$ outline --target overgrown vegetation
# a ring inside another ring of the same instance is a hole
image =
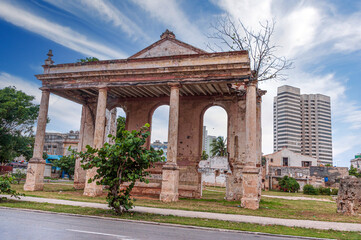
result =
[[[145,146],[146,140],[150,135],[149,129],[150,125],[147,124],[139,130],[128,131],[124,130],[116,137],[109,135],[115,143],[113,144],[105,143],[102,148],[98,149],[87,146],[87,151],[78,153],[73,151],[72,158],[78,158],[82,159],[82,167],[87,170],[93,168],[97,168],[97,174],[88,182],[96,181],[97,184],[106,186],[108,191],[107,200],[108,204],[118,214],[122,214],[123,211],[131,209],[133,204],[133,199],[130,198],[130,193],[134,186],[136,181],[149,183],[146,178],[149,174],[146,170],[152,166],[154,162],[164,161],[163,152],[162,150],[155,151],[152,147],[149,151]],[[124,186],[123,183],[129,183],[129,186]],[[122,184],[124,188],[120,188]]]
[[[26,178],[26,173],[23,172],[19,169],[17,169],[14,174],[13,172],[11,175],[13,179],[13,180],[17,182],[17,184],[21,184],[20,183],[21,180]]]
[[[38,115],[39,105],[32,103],[35,97],[27,95],[23,92],[18,90],[14,87],[6,87],[0,90],[0,163],[5,163],[11,161],[16,157],[22,155],[26,157],[26,159],[30,159],[32,155],[34,142],[33,133],[33,127]]]
[[[296,181],[297,180],[291,177],[285,176],[283,178],[278,181],[279,185],[281,191],[288,192],[293,192],[291,193],[297,192],[300,188],[300,187],[299,183]]]
[[[201,160],[206,160],[210,157],[209,156],[204,149],[202,152]]]
[[[351,165],[350,169],[349,170],[349,175],[352,176],[356,176],[357,178],[361,178],[361,172],[358,171],[357,168],[356,168]]]
[[[25,194],[18,193],[16,190],[12,189],[11,184],[14,183],[14,178],[11,176],[7,174],[5,175],[0,176],[0,194],[7,194],[17,198],[19,198],[19,196],[23,196]],[[0,201],[3,200],[7,199],[6,197],[2,197],[1,196]]]
[[[75,159],[75,155],[71,155],[67,156],[64,156],[59,159],[53,160],[52,161],[53,166],[58,167],[63,171],[69,175],[69,179],[72,179],[73,174],[74,176],[76,157]],[[70,151],[72,150],[70,146],[68,150]]]
[[[325,188],[323,187],[316,188],[310,184],[306,184],[303,188],[303,193],[309,195],[337,195],[338,193],[338,189]]]
[[[95,57],[87,57],[84,59],[78,59],[78,62],[92,62],[99,61],[99,59]]]

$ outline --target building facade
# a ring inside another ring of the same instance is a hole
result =
[[[361,171],[361,153],[358,154],[354,156],[356,157],[349,162],[351,162],[351,166],[352,166],[358,170],[360,173]]]
[[[278,88],[277,96],[274,99],[274,153],[285,147],[297,153],[307,156],[313,157],[317,159],[319,164],[332,164],[332,139],[331,116],[330,97],[320,94],[300,94],[300,89],[290,86],[285,85]]]
[[[45,152],[49,155],[60,155],[65,156],[70,154],[70,151],[67,149],[70,147],[75,150],[77,151],[77,147],[79,142],[79,131],[71,131],[68,133],[51,133],[49,132],[45,133],[44,146],[44,152]]]

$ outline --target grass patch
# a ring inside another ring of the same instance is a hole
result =
[[[163,223],[169,223],[214,228],[245,231],[256,232],[261,232],[275,234],[324,238],[343,239],[361,239],[361,232],[347,232],[328,230],[321,230],[282,226],[276,225],[264,225],[245,223],[239,223],[217,220],[193,218],[170,216],[166,216],[153,214],[139,213],[133,213],[129,212],[119,216],[115,215],[112,211],[108,210],[83,207],[79,207],[62,205],[45,203],[24,202],[11,200],[0,202],[0,206],[4,207],[43,210],[44,211],[67,213],[75,214],[90,215],[123,219],[138,220]]]
[[[333,202],[328,202],[297,200],[290,200],[262,197],[260,204],[260,208],[256,210],[245,209],[240,207],[240,201],[228,201],[224,200],[225,192],[225,188],[215,187],[206,187],[203,193],[202,199],[189,199],[181,198],[178,202],[168,203],[163,203],[156,199],[142,198],[136,198],[135,205],[140,206],[161,208],[187,210],[219,213],[236,214],[281,218],[327,221],[357,223],[361,223],[361,216],[348,216],[336,213],[337,205]],[[12,186],[18,191],[24,193],[28,196],[51,198],[67,200],[102,203],[106,203],[106,195],[95,197],[91,197],[83,196],[83,191],[74,189],[71,185],[51,184],[44,184],[44,191],[30,192],[24,192],[21,185]]]

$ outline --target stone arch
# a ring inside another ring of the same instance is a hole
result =
[[[149,116],[150,132],[151,133],[149,138],[150,144],[154,143],[156,140],[160,140],[162,142],[168,142],[168,137],[169,121],[169,103],[167,102],[159,102],[153,106],[149,112]],[[164,132],[162,129],[162,134],[164,134],[163,139],[162,138],[158,139],[154,138],[154,129],[155,131],[154,125],[155,127],[159,127],[154,121],[155,113],[157,116],[157,112],[158,110],[162,111],[166,111],[164,117],[166,120],[161,126],[167,126],[165,127],[164,128]],[[167,111],[163,108],[167,106],[168,107]],[[165,157],[166,155],[166,150],[164,149],[163,150],[165,153]]]
[[[216,102],[207,105],[202,109],[200,117],[200,122],[199,126],[201,126],[199,130],[200,130],[199,137],[200,135],[200,145],[199,143],[200,148],[200,152],[202,155],[202,149],[203,145],[202,140],[203,132],[204,120],[204,116],[207,111],[208,110],[213,107],[219,107],[223,109],[226,113],[227,117],[227,131],[226,129],[227,137],[226,135],[227,140],[230,135],[229,130],[229,128],[230,116],[227,105],[221,102]],[[227,151],[228,149],[228,140],[227,141]]]

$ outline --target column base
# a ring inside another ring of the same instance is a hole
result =
[[[85,182],[74,182],[74,183],[73,187],[77,190],[80,190],[85,188]]]
[[[247,166],[243,168],[243,195],[241,201],[241,207],[254,210],[258,209],[259,207],[261,185],[259,176],[260,172],[260,168],[251,166]]]
[[[24,185],[24,190],[27,191],[42,191],[44,186],[44,177],[45,165],[46,161],[42,159],[38,158],[31,158],[28,164],[27,172],[26,181]]]
[[[93,197],[102,195],[103,191],[103,186],[101,185],[96,184],[96,181],[92,181],[91,183],[88,183],[88,180],[93,178],[96,174],[97,168],[93,168],[86,171],[86,179],[85,184],[84,191],[83,195]]]
[[[163,166],[162,173],[162,184],[161,189],[160,200],[163,202],[173,202],[178,201],[179,193],[178,195],[179,175],[179,167],[174,163],[167,163]]]
[[[243,193],[242,176],[242,168],[236,167],[232,170],[234,171],[230,174],[228,173],[226,176],[226,200],[231,201],[240,201],[242,198]]]
[[[103,194],[103,190],[101,185],[98,185],[94,187],[90,187],[90,186],[85,188],[84,191],[83,195],[85,196],[94,197],[99,196]]]

